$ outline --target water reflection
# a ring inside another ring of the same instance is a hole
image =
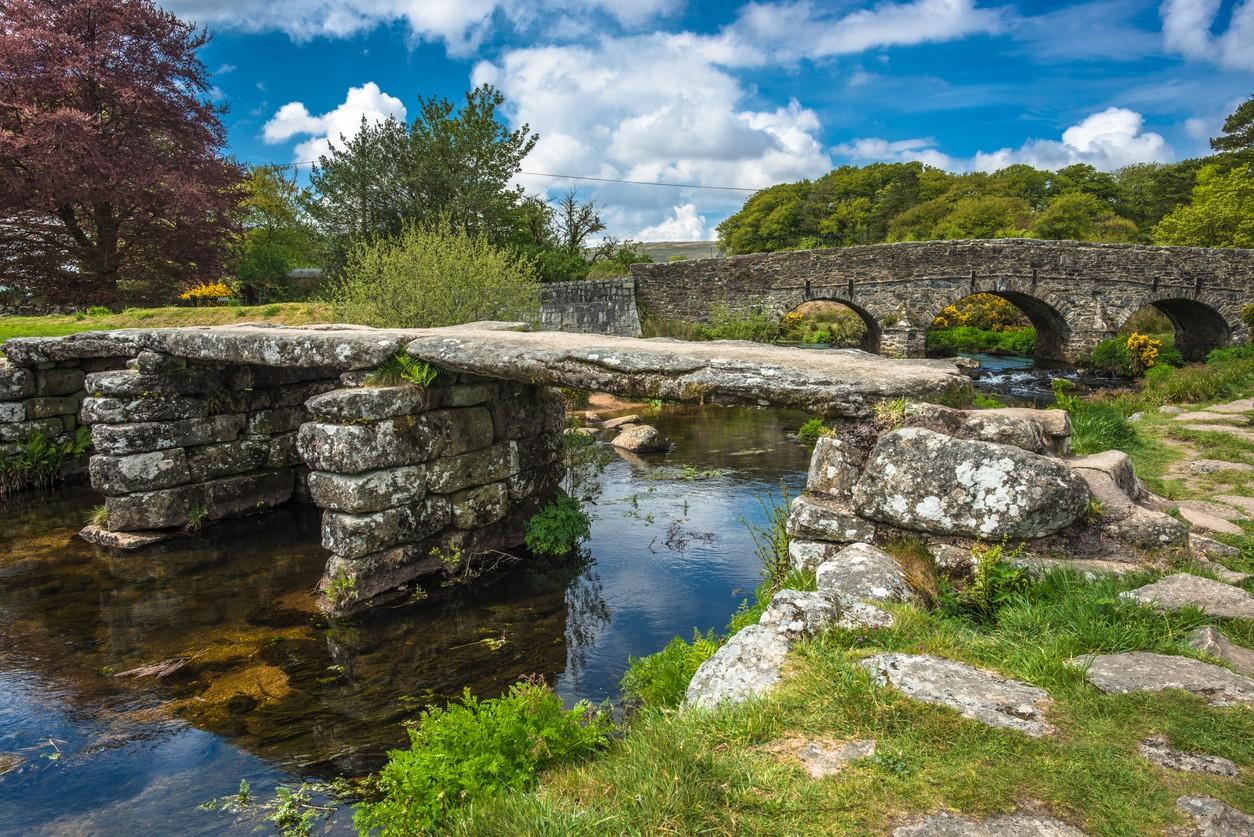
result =
[[[653,652],[677,633],[720,626],[760,578],[760,567],[742,519],[763,521],[759,496],[801,483],[809,453],[787,438],[805,416],[760,410],[693,408],[649,417],[676,445],[668,455],[612,458],[598,480],[591,538],[580,561],[527,562],[467,589],[437,591],[428,601],[382,607],[349,622],[327,621],[314,611],[312,591],[324,565],[316,512],[299,506],[222,526],[138,555],[109,556],[74,536],[97,499],[84,489],[14,499],[0,511],[0,833],[95,833],[153,828],[162,833],[214,833],[231,827],[221,816],[194,811],[195,804],[233,791],[242,777],[261,789],[287,778],[359,775],[377,768],[387,749],[404,744],[403,720],[467,687],[481,695],[496,694],[523,675],[544,674],[568,700],[612,698],[628,657]]]

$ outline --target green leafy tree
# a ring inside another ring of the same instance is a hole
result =
[[[1031,230],[1035,236],[1045,239],[1104,240],[1127,240],[1128,235],[1135,232],[1135,225],[1125,220],[1123,224],[1115,223],[1115,214],[1108,205],[1095,195],[1076,192],[1061,195],[1053,199],[1034,221]]]
[[[1226,118],[1221,135],[1211,139],[1210,144],[1215,151],[1231,155],[1234,160],[1249,165],[1254,164],[1254,96],[1251,96]]]
[[[752,195],[741,210],[723,221],[717,226],[721,247],[730,254],[770,251],[794,248],[806,232],[803,223],[803,206],[811,184],[807,181],[769,187]]]
[[[1154,227],[1153,236],[1156,244],[1225,247],[1254,247],[1254,178],[1245,167],[1238,167],[1225,171],[1216,165],[1208,165],[1199,172],[1197,185],[1193,189],[1191,203],[1176,208]]]
[[[308,195],[282,167],[254,167],[243,184],[240,207],[244,232],[237,245],[235,272],[240,281],[243,296],[250,302],[290,297],[292,291],[287,280],[288,271],[294,267],[318,266],[322,258],[320,238],[303,208],[309,201]]]
[[[954,203],[951,210],[938,224],[936,238],[948,239],[1013,237],[1021,234],[1031,218],[1031,210],[1026,201],[1017,197],[981,196],[960,199]]]

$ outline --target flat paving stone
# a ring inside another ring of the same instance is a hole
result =
[[[1207,408],[1208,411],[1222,413],[1244,413],[1254,411],[1254,398],[1245,398],[1222,404],[1213,405]]]
[[[1176,689],[1187,691],[1205,699],[1213,706],[1254,704],[1254,680],[1221,667],[1188,657],[1147,652],[1127,652],[1115,654],[1082,656],[1071,660],[1069,665],[1086,670],[1086,677],[1102,691],[1109,693],[1155,692]]]
[[[1186,467],[1190,473],[1201,475],[1217,473],[1225,471],[1232,471],[1244,473],[1254,472],[1254,465],[1224,460],[1206,459],[1197,459],[1189,462]]]
[[[1016,730],[1033,737],[1040,737],[1053,732],[1054,728],[1046,719],[1044,711],[1051,701],[1045,690],[966,664],[929,655],[916,655],[885,653],[863,660],[861,664],[879,684],[892,686],[907,696],[920,701],[950,707],[965,717],[996,727]]]
[[[1239,673],[1249,677],[1254,677],[1254,651],[1231,641],[1224,633],[1214,626],[1202,626],[1191,631],[1187,640],[1190,647],[1223,661]]]
[[[1122,596],[1166,610],[1193,605],[1212,617],[1254,619],[1254,597],[1242,589],[1229,584],[1186,573],[1176,573],[1162,578],[1148,585],[1121,593]]]
[[[1243,496],[1227,494],[1221,494],[1214,497],[1215,503],[1222,503],[1233,507],[1241,512],[1241,517],[1246,518],[1254,517],[1254,497]]]
[[[1084,837],[1084,832],[1060,820],[1046,815],[1031,813],[1018,813],[981,820],[973,820],[943,811],[913,825],[899,826],[892,831],[893,837]]]
[[[1236,837],[1254,835],[1254,817],[1236,809],[1213,797],[1181,797],[1177,802],[1177,808],[1194,822],[1194,829],[1186,833],[1191,837]]]
[[[1210,411],[1206,410],[1183,413],[1175,416],[1172,421],[1187,422],[1218,423],[1226,423],[1240,426],[1249,424],[1247,418],[1240,413]]]
[[[1241,535],[1244,529],[1205,507],[1201,507],[1197,504],[1181,503],[1178,508],[1180,515],[1194,527],[1209,532],[1232,535]]]
[[[1240,771],[1234,762],[1226,758],[1200,753],[1189,753],[1171,748],[1167,739],[1159,737],[1153,737],[1141,741],[1138,748],[1139,753],[1146,759],[1167,769],[1188,772],[1197,772],[1229,777],[1238,776]]]

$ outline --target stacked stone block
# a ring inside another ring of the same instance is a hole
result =
[[[73,435],[79,427],[79,412],[84,395],[84,378],[87,373],[121,367],[123,358],[89,358],[48,362],[19,366],[0,358],[0,458],[16,455],[21,445],[37,433],[48,440],[62,441]],[[68,470],[81,472],[83,463],[69,463]]]
[[[518,547],[528,518],[553,496],[562,476],[561,445],[564,414],[560,396],[544,387],[444,373],[437,384],[426,389],[413,385],[343,388],[311,398],[306,405],[313,420],[300,428],[297,449],[310,469],[308,484],[311,498],[323,511],[322,544],[332,553],[321,585],[328,609],[342,613],[365,601],[428,576],[459,571],[493,553]]]
[[[338,371],[315,368],[289,368],[195,362],[145,350],[123,369],[87,374],[80,420],[91,427],[95,454],[91,457],[89,471],[93,488],[105,496],[106,518],[83,532],[90,539],[109,546],[137,546],[157,540],[181,528],[267,510],[288,500],[303,480],[303,466],[296,448],[296,432],[307,419],[304,400],[339,386]]]

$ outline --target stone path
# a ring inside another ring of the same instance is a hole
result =
[[[1120,594],[1124,597],[1165,610],[1170,610],[1194,605],[1207,615],[1224,618],[1254,619],[1254,596],[1235,586],[1186,573],[1176,573],[1162,578],[1148,585]]]
[[[1083,832],[1053,817],[1031,813],[1018,813],[981,820],[972,820],[946,812],[942,812],[913,825],[899,826],[892,831],[893,837],[1085,837]]]
[[[1211,797],[1181,797],[1177,803],[1177,808],[1194,822],[1194,829],[1188,833],[1189,837],[1237,837],[1254,835],[1254,817],[1237,810],[1218,800]]]
[[[1033,737],[1039,737],[1053,732],[1054,728],[1046,719],[1044,710],[1049,704],[1049,696],[1046,691],[973,666],[929,655],[887,653],[870,657],[861,663],[881,685],[891,685],[907,696],[920,701],[950,707],[966,717],[992,726],[1017,730]]]
[[[1213,706],[1254,704],[1254,680],[1221,667],[1186,657],[1146,652],[1126,652],[1106,655],[1089,655],[1072,660],[1071,665],[1085,670],[1087,678],[1102,691],[1109,693],[1154,692],[1180,688],[1204,698]]]
[[[1167,769],[1186,772],[1198,772],[1229,777],[1239,776],[1240,772],[1236,764],[1229,759],[1201,753],[1188,753],[1173,749],[1165,738],[1153,737],[1140,742],[1138,750],[1142,756],[1156,764]]]
[[[1189,633],[1188,643],[1192,648],[1225,662],[1235,671],[1248,677],[1254,677],[1254,651],[1232,642],[1223,632],[1212,626],[1202,626]]]

